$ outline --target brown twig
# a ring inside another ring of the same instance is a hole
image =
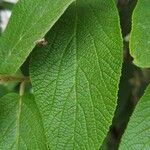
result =
[[[18,76],[11,76],[3,75],[5,76],[1,75],[0,76],[0,84],[2,84],[10,82],[30,82],[30,81],[29,77],[23,77],[25,76],[18,77],[20,76],[16,77]]]

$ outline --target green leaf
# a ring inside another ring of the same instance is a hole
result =
[[[122,141],[120,145],[120,150],[132,150],[130,149],[137,150],[146,150],[150,149],[150,108],[149,110],[150,102],[150,86],[149,86],[146,91],[144,95],[141,99],[139,103],[137,105],[133,114],[130,119],[129,123],[124,135],[123,136]]]
[[[34,97],[31,95],[27,95],[23,97],[21,97],[17,94],[12,93],[7,95],[6,95],[0,99],[0,149],[3,150],[9,149],[14,150],[18,149],[19,150],[45,150],[47,149],[46,144],[42,123],[39,111],[34,100]]]
[[[130,43],[131,55],[132,55],[134,59],[134,63],[140,67],[141,67],[145,68],[150,67],[150,27],[149,23],[150,19],[150,5],[149,0],[139,0],[137,4],[136,8],[133,15],[133,21],[131,36]]]
[[[46,33],[54,24],[63,13],[68,6],[69,5],[74,1],[72,0],[40,0],[19,0],[19,2],[18,2],[13,10],[12,16],[7,27],[5,32],[0,39],[0,73],[3,74],[14,74],[19,68],[23,63],[29,54],[36,44],[38,40],[40,40]]]
[[[2,0],[0,3],[0,9],[3,9],[12,10],[13,6],[14,8],[14,3]]]
[[[84,149],[94,150],[99,148],[105,137],[111,124],[117,101],[117,97],[118,85],[120,78],[122,62],[122,41],[119,26],[119,21],[117,11],[113,1],[103,0],[77,0],[77,2],[72,5],[61,18],[51,31],[47,34],[46,39],[48,41],[48,45],[42,48],[36,48],[32,58],[30,71],[33,88],[37,104],[41,113],[47,138],[49,143],[49,147],[53,150],[69,149],[73,149],[77,150]]]
[[[6,87],[0,84],[0,98],[4,95],[8,93],[9,91]]]

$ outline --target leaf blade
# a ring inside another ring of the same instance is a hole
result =
[[[1,119],[0,126],[0,133],[1,131],[0,138],[0,148],[1,150],[10,149],[22,149],[27,150],[38,149],[43,150],[47,149],[46,144],[45,137],[43,129],[41,122],[40,114],[39,113],[36,104],[35,104],[33,95],[27,95],[21,98],[18,94],[13,93],[9,93],[0,99],[0,121]]]
[[[134,59],[134,63],[138,66],[143,68],[147,68],[150,67],[150,60],[149,62],[150,54],[150,30],[149,26],[150,16],[149,9],[150,5],[148,0],[144,0],[142,1],[138,1],[135,9],[133,15],[132,28],[130,42],[130,49],[131,55],[132,55]]]
[[[25,60],[32,50],[36,44],[37,41],[43,38],[46,33],[54,24],[58,19],[64,12],[67,7],[74,1],[72,0],[62,0],[64,1],[58,0],[55,1],[51,0],[44,0],[46,1],[36,0],[28,1],[24,0],[20,0],[16,5],[13,11],[12,16],[6,29],[5,32],[0,39],[0,73],[3,74],[14,74],[19,68]]]
[[[47,46],[40,49],[36,49],[31,62],[30,74],[37,103],[44,120],[45,131],[48,139],[50,149],[98,149],[103,140],[106,135],[112,120],[116,104],[118,85],[121,73],[122,57],[122,41],[120,31],[117,11],[113,2],[95,0],[95,1],[88,0],[88,1],[81,0],[69,7],[65,13],[51,31],[47,34],[46,38],[48,42]],[[106,26],[106,24],[110,24],[110,22],[115,24],[112,26]],[[105,18],[109,19],[104,22],[102,20]],[[110,76],[110,71],[112,76]]]
[[[150,125],[150,121],[149,112],[150,114],[149,106],[150,100],[149,102],[150,96],[150,85],[146,90],[144,95],[141,99],[137,105],[133,114],[130,119],[128,126],[123,137],[121,141],[122,141],[120,145],[120,149],[141,149],[145,150],[150,148],[150,142],[149,144],[150,134],[150,129],[149,131]]]

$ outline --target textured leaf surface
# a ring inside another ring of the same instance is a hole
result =
[[[149,150],[150,148],[150,108],[149,110],[150,102],[150,86],[149,86],[144,95],[141,99],[139,103],[137,105],[133,114],[130,119],[128,126],[122,139],[121,145],[120,146],[120,150]]]
[[[36,105],[34,101],[34,97],[32,95],[28,95],[21,98],[18,94],[12,94],[14,93],[6,95],[0,99],[0,150],[17,150],[15,149],[22,150],[45,150],[47,149],[45,145],[46,141],[44,135],[43,127],[41,121],[40,115]]]
[[[0,98],[4,95],[8,93],[9,91],[5,86],[1,85],[0,86]]]
[[[46,39],[49,44],[45,47],[35,49],[31,63],[30,73],[37,104],[42,115],[45,131],[49,143],[49,147],[54,150],[66,149],[69,150],[75,149],[76,150],[84,149],[89,150],[98,150],[104,139],[111,124],[114,111],[116,106],[118,86],[122,63],[122,43],[119,26],[118,15],[113,1],[101,0],[80,0],[71,6],[50,32],[47,34]]]
[[[4,34],[0,40],[0,73],[3,74],[12,74],[16,72],[25,60],[31,51],[34,47],[37,41],[41,39],[45,34],[53,25],[57,20],[63,13],[68,6],[73,0],[19,0],[19,1],[16,5],[13,11],[12,16]]]
[[[150,67],[150,24],[149,26],[150,20],[150,1],[148,0],[139,0],[137,4],[136,8],[133,15],[133,22],[131,35],[130,44],[131,54],[134,58],[134,63],[140,67]]]

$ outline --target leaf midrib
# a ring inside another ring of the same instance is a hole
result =
[[[20,96],[19,99],[18,103],[17,116],[17,120],[16,133],[16,149],[19,150],[19,144],[20,130],[20,122],[22,107],[22,96]]]

